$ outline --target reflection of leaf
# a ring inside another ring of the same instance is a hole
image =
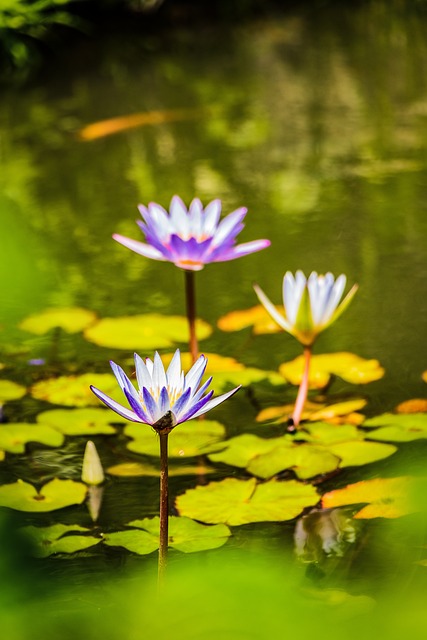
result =
[[[58,308],[48,309],[38,314],[31,315],[22,321],[19,326],[23,330],[40,335],[44,334],[54,328],[60,328],[69,333],[76,333],[91,325],[96,319],[96,314],[86,309],[74,307],[68,308]]]
[[[159,465],[155,466],[148,463],[128,462],[115,465],[108,468],[107,472],[111,475],[122,477],[133,477],[146,476],[159,477]],[[168,474],[171,477],[175,476],[196,475],[204,475],[214,473],[215,469],[202,464],[200,465],[169,465]]]
[[[317,421],[321,420],[333,424],[350,424],[357,425],[363,422],[364,416],[356,412],[367,404],[365,399],[353,399],[332,404],[323,404],[306,401],[302,415],[302,420]],[[269,407],[261,411],[256,418],[256,422],[273,421],[277,424],[287,422],[292,415],[295,405],[289,404],[275,407]]]
[[[87,373],[79,376],[63,376],[40,381],[34,384],[30,390],[31,395],[35,398],[59,405],[80,407],[91,406],[100,406],[100,402],[90,389],[90,385],[97,387],[120,403],[124,403],[124,396],[120,389],[114,376],[111,374]],[[116,421],[121,422],[120,417]]]
[[[245,310],[233,311],[223,316],[218,320],[217,325],[221,330],[227,332],[236,331],[253,326],[253,334],[259,334],[276,333],[284,330],[274,321],[266,310],[263,305],[257,305]],[[283,313],[283,307],[276,308]]]
[[[224,523],[234,526],[255,522],[270,521],[281,521],[293,519],[307,506],[312,506],[317,503],[319,498],[314,488],[310,485],[305,485],[293,480],[284,482],[273,481],[257,484],[255,478],[248,480],[240,480],[233,478],[227,478],[219,482],[214,482],[191,489],[177,498],[176,505],[180,514],[208,523]]]
[[[83,550],[100,543],[102,539],[86,535],[64,535],[69,533],[80,532],[88,533],[91,530],[77,525],[65,525],[60,523],[47,527],[41,527],[29,526],[25,527],[20,530],[29,540],[35,546],[32,550],[34,555],[39,558],[44,558],[57,553],[72,553]]]
[[[20,480],[14,483],[0,486],[0,506],[6,507],[21,511],[32,512],[47,512],[83,502],[86,495],[86,487],[84,484],[70,480],[64,480],[55,478],[55,479],[44,485],[39,492],[30,484]]]
[[[124,349],[155,349],[171,347],[177,342],[187,342],[189,337],[187,318],[180,316],[169,316],[157,314],[145,314],[147,315],[128,316],[113,318],[104,318],[88,329],[84,333],[86,339],[96,344],[104,347]],[[199,318],[196,322],[196,331],[199,340],[209,337],[212,332],[211,326]]]
[[[423,439],[427,438],[427,413],[419,413],[397,414],[386,413],[371,419],[366,420],[363,425],[365,427],[379,427],[368,433],[367,437],[372,440],[377,440],[395,442],[407,442],[419,439]]]
[[[26,388],[12,381],[6,380],[0,380],[0,404],[7,401],[19,399],[26,394]]]
[[[57,447],[62,445],[64,440],[64,436],[51,427],[45,424],[23,423],[11,423],[0,425],[0,448],[11,453],[19,454],[24,453],[26,444],[30,442],[38,442],[51,447]]]
[[[111,435],[116,432],[109,422],[125,422],[125,420],[116,414],[113,414],[107,410],[99,408],[84,408],[71,410],[67,409],[55,409],[42,412],[36,417],[37,421],[48,425],[67,436],[88,435],[98,434]]]
[[[169,440],[169,457],[193,457],[214,450],[218,448],[218,443],[224,438],[225,432],[225,427],[221,424],[215,421],[205,420],[193,420],[178,426],[170,433]],[[132,423],[125,427],[124,433],[135,440],[127,444],[128,449],[137,453],[159,457],[159,442],[157,434],[147,425]]]
[[[322,389],[329,383],[331,375],[334,374],[348,382],[355,384],[365,384],[380,379],[384,374],[384,370],[377,360],[367,360],[348,352],[340,352],[336,353],[316,355],[311,358],[309,384],[310,388]],[[304,356],[301,355],[289,363],[282,364],[279,368],[280,373],[284,376],[287,381],[295,385],[299,385],[302,379],[304,364]]]
[[[345,488],[332,491],[324,495],[322,499],[322,507],[331,508],[345,505],[366,503],[367,505],[355,514],[354,518],[367,519],[379,517],[390,518],[396,518],[416,511],[416,507],[411,498],[411,494],[416,487],[416,480],[409,477],[397,477],[393,478],[377,478],[359,482],[349,485]]]
[[[223,545],[231,534],[230,530],[226,525],[222,524],[207,526],[186,517],[175,517],[173,516],[169,518],[169,546],[183,552],[188,553],[217,548]],[[147,531],[158,540],[159,532],[159,525],[160,521],[159,517],[131,521],[128,526],[140,528]]]

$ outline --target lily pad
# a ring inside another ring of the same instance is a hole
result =
[[[404,414],[413,413],[427,413],[427,399],[423,399],[415,398],[416,399],[411,399],[403,402],[398,405],[394,410],[398,413],[406,413]]]
[[[225,427],[218,422],[207,420],[192,420],[173,429],[169,436],[169,457],[172,458],[176,457],[180,458],[197,456],[218,449],[218,443],[225,437]],[[149,426],[135,423],[130,423],[124,428],[124,434],[134,439],[128,443],[127,448],[134,452],[151,456],[159,457],[159,440],[157,434]]]
[[[364,421],[365,417],[361,414],[357,412],[366,405],[366,400],[360,398],[329,404],[324,404],[307,401],[304,407],[301,418],[304,421],[322,421],[334,424],[348,424],[359,425]],[[288,421],[293,412],[295,406],[294,403],[275,407],[270,407],[261,411],[256,418],[257,422],[271,421],[276,424],[280,424]]]
[[[316,355],[312,357],[311,361],[309,379],[309,388],[322,389],[328,385],[332,374],[336,375],[348,382],[354,384],[364,384],[378,380],[384,376],[384,370],[378,361],[373,359],[367,360],[349,352],[339,352],[335,353]],[[301,355],[289,363],[285,363],[280,366],[279,370],[286,380],[292,384],[297,385],[301,384],[304,366],[304,356]]]
[[[103,540],[106,545],[116,547],[122,547],[134,553],[141,555],[147,555],[157,550],[159,546],[158,538],[156,538],[146,531],[135,529],[109,533],[105,534]]]
[[[217,325],[222,331],[229,332],[237,331],[252,326],[254,335],[265,334],[278,333],[284,330],[274,321],[266,310],[263,305],[257,305],[248,309],[233,311],[219,318]],[[277,306],[277,310],[283,313],[283,307]]]
[[[90,385],[100,388],[105,393],[117,401],[123,403],[124,397],[119,387],[115,378],[112,374],[87,373],[77,376],[62,376],[39,381],[31,387],[30,392],[34,398],[54,404],[79,407],[94,406],[100,406],[100,402],[90,389]],[[116,421],[121,422],[120,417]]]
[[[44,558],[54,554],[69,554],[89,548],[98,544],[102,541],[101,538],[97,538],[89,535],[66,535],[78,532],[89,533],[89,529],[76,525],[57,524],[47,527],[42,527],[28,526],[19,530],[33,543],[33,556],[40,558]]]
[[[328,445],[328,451],[340,459],[340,467],[360,466],[374,462],[388,457],[397,451],[397,447],[387,444],[353,440],[352,441],[336,443]]]
[[[180,316],[168,316],[157,314],[145,314],[147,315],[127,316],[112,318],[105,318],[88,328],[84,333],[86,339],[100,346],[121,349],[155,349],[172,347],[178,342],[188,342],[189,336],[188,321],[186,317]],[[196,324],[196,331],[198,340],[202,340],[210,336],[213,328],[203,320],[197,319]]]
[[[305,485],[293,480],[282,482],[272,480],[258,485],[255,478],[248,480],[240,480],[233,478],[227,478],[219,482],[214,482],[191,489],[177,498],[176,505],[180,514],[203,522],[215,524],[222,523],[234,526],[256,522],[290,520],[298,516],[305,507],[314,506],[320,499],[312,485]]]
[[[27,391],[26,388],[12,381],[2,379],[0,382],[0,405],[8,401],[19,399],[25,395]]]
[[[38,442],[51,447],[57,447],[62,445],[65,437],[60,433],[48,425],[44,424],[26,423],[8,423],[0,425],[0,448],[10,453],[20,454],[25,452],[25,445],[30,442]]]
[[[113,422],[118,423],[126,421],[118,415],[102,408],[83,408],[74,410],[64,409],[55,409],[42,412],[36,417],[37,421],[50,426],[65,435],[70,436],[94,435],[98,434],[107,435],[112,435],[116,433],[115,428],[109,423]]]
[[[19,325],[20,329],[39,335],[42,335],[55,328],[60,328],[69,333],[78,333],[94,323],[97,317],[93,311],[77,307],[71,307],[67,308],[57,308],[47,309],[40,313],[32,315],[23,320]]]
[[[367,504],[354,517],[358,519],[368,519],[380,517],[387,518],[396,518],[414,512],[417,508],[411,496],[415,488],[416,479],[404,476],[392,478],[377,478],[359,482],[325,494],[322,499],[322,507],[329,508],[353,504]]]
[[[371,419],[366,420],[363,425],[365,427],[381,427],[369,432],[367,437],[372,440],[377,440],[389,442],[407,442],[419,439],[427,439],[427,413],[395,414],[387,413]]]
[[[324,422],[314,422],[302,425],[304,428],[297,432],[294,438],[298,440],[303,440],[315,444],[326,445],[357,440],[363,440],[364,436],[363,432],[359,430],[353,425],[345,424],[337,426]]]
[[[73,505],[80,504],[84,501],[87,489],[84,484],[70,480],[64,480],[55,478],[55,479],[46,484],[38,491],[30,484],[20,480],[14,483],[0,486],[0,506],[6,507],[20,511],[33,512],[47,512]]]
[[[159,477],[159,465],[155,466],[148,463],[131,462],[127,462],[111,466],[106,471],[111,475],[121,477],[137,477],[144,476]],[[168,474],[171,477],[175,476],[198,475],[205,475],[215,473],[215,469],[202,464],[200,465],[169,465]]]
[[[219,524],[207,526],[186,517],[179,517],[173,516],[169,518],[169,546],[185,553],[189,553],[218,548],[224,544],[231,535],[230,529],[225,524]],[[129,526],[137,527],[149,532],[150,534],[158,539],[160,522],[159,516],[130,522]]]

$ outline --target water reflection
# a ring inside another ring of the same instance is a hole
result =
[[[342,557],[349,546],[355,542],[357,534],[357,527],[349,512],[342,509],[314,509],[297,520],[294,533],[295,551],[298,557],[306,563],[321,563],[329,556]]]

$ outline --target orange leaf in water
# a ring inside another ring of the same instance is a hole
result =
[[[420,399],[411,399],[403,402],[398,405],[395,410],[398,413],[404,414],[415,413],[427,413],[427,399]]]
[[[81,140],[88,141],[114,134],[130,129],[142,126],[162,124],[168,122],[190,120],[207,114],[208,109],[181,109],[145,112],[116,117],[90,124],[79,130],[78,136]]]
[[[233,311],[223,316],[218,320],[217,325],[222,331],[231,332],[240,330],[252,326],[254,334],[262,334],[283,332],[283,330],[271,317],[262,305],[257,305],[248,309],[244,310]],[[277,306],[278,311],[283,310],[280,306]]]

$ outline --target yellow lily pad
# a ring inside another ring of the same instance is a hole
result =
[[[177,426],[169,435],[169,457],[187,458],[196,456],[218,449],[218,443],[222,441],[225,435],[225,427],[218,422],[207,420],[193,420]],[[157,435],[153,429],[146,425],[134,423],[129,423],[124,430],[125,435],[134,439],[126,445],[128,449],[134,452],[151,456],[159,457],[159,440]]]
[[[78,532],[89,533],[90,529],[76,525],[65,525],[60,523],[47,527],[43,527],[29,526],[21,528],[20,532],[25,535],[32,544],[32,555],[38,558],[45,558],[54,554],[69,554],[89,548],[100,543],[102,539],[87,535],[67,535]]]
[[[352,384],[364,384],[378,380],[384,376],[384,370],[378,361],[373,359],[367,360],[349,352],[338,352],[328,354],[314,355],[311,360],[309,379],[309,387],[313,389],[323,389],[328,385],[332,374],[337,376]],[[289,383],[296,385],[300,385],[302,379],[304,366],[304,356],[301,355],[292,361],[279,366],[279,371]]]
[[[0,486],[0,506],[27,512],[48,512],[76,504],[80,504],[85,500],[87,488],[83,483],[60,479],[56,478],[46,484],[38,491],[30,484],[20,480],[14,483]]]
[[[112,435],[116,433],[115,429],[110,423],[128,422],[117,414],[102,408],[83,408],[81,409],[55,409],[42,412],[37,415],[36,421],[48,425],[65,435],[70,436],[93,435],[97,434],[108,435]]]
[[[111,466],[106,471],[111,475],[121,477],[139,477],[144,476],[159,477],[159,465],[155,466],[148,463],[131,462],[127,462]],[[171,477],[175,476],[198,475],[205,475],[215,473],[215,469],[202,464],[200,465],[169,465],[168,474]]]
[[[234,526],[256,522],[290,520],[298,516],[305,507],[313,506],[318,502],[319,498],[313,486],[302,484],[294,480],[283,482],[272,480],[264,483],[258,484],[255,478],[247,480],[240,480],[233,478],[227,478],[219,482],[214,482],[188,490],[177,498],[176,507],[181,515],[212,524],[223,523]]]
[[[257,305],[248,309],[233,311],[219,318],[217,325],[222,331],[229,332],[237,331],[249,327],[253,327],[253,332],[255,335],[264,334],[278,333],[284,330],[274,321],[266,310],[263,305]],[[277,306],[279,312],[283,313],[283,307]]]
[[[94,325],[88,328],[84,333],[86,339],[100,346],[112,348],[137,350],[142,349],[156,349],[172,347],[178,342],[188,342],[189,337],[188,320],[183,316],[167,316],[159,314],[145,314],[147,315],[127,316],[102,319]],[[213,328],[203,320],[197,319],[196,324],[196,331],[198,340],[202,340],[210,336]]]
[[[427,413],[419,413],[397,414],[387,413],[368,420],[363,423],[363,427],[376,428],[368,433],[367,437],[372,440],[377,440],[391,442],[407,442],[419,439],[427,439]]]
[[[39,381],[30,388],[30,393],[34,398],[54,404],[75,407],[98,406],[102,404],[89,388],[92,384],[117,401],[123,403],[125,399],[113,374],[86,373],[78,376],[62,376]],[[114,421],[122,422],[119,417]]]
[[[5,451],[1,450],[0,451],[0,462],[4,460],[5,458]]]
[[[19,325],[20,329],[39,335],[42,335],[55,328],[60,328],[69,333],[77,333],[85,329],[96,321],[97,317],[93,311],[77,307],[70,307],[68,308],[56,308],[48,309],[40,313],[31,315],[22,321]]]
[[[51,447],[57,447],[62,445],[64,441],[64,436],[56,430],[46,424],[24,423],[8,423],[0,425],[0,448],[10,453],[20,454],[25,452],[25,445],[30,442],[38,442]]]
[[[322,507],[329,508],[354,504],[367,504],[353,516],[358,519],[370,519],[379,517],[388,518],[397,518],[415,512],[417,508],[415,502],[410,498],[416,486],[416,479],[404,476],[391,478],[376,478],[371,480],[361,481],[341,489],[335,490],[325,494],[322,499]]]
[[[363,399],[353,399],[351,400],[330,404],[315,403],[308,400],[305,404],[301,417],[302,421],[322,421],[334,424],[349,424],[358,425],[364,422],[365,417],[357,411],[363,407],[368,403]],[[256,422],[272,421],[276,424],[287,422],[292,415],[295,406],[293,403],[281,406],[264,409],[257,415]]]
[[[27,391],[25,387],[14,382],[9,380],[5,380],[1,379],[0,382],[0,404],[1,404],[7,401],[19,399],[25,395]]]
[[[424,382],[427,382],[427,370],[423,372],[421,376]]]

